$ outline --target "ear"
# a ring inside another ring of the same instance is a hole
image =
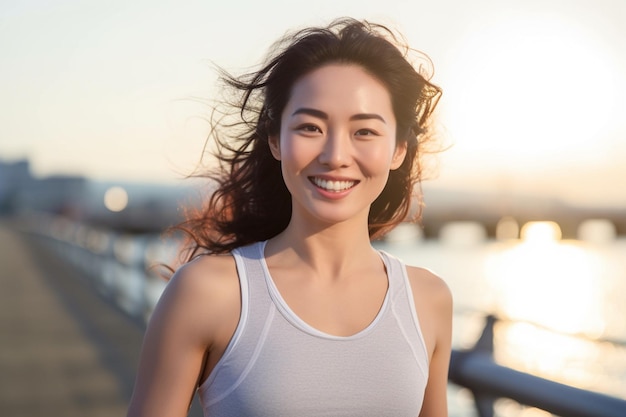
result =
[[[280,137],[277,135],[271,135],[267,140],[267,142],[270,146],[270,152],[272,152],[272,156],[278,161],[280,161]]]
[[[399,168],[403,163],[406,156],[407,150],[407,143],[408,142],[404,141],[396,145],[392,159],[390,169],[395,170]]]
[[[280,145],[280,140],[279,135],[272,135],[268,137],[268,142],[270,149],[270,150],[274,158],[279,161],[281,160]]]

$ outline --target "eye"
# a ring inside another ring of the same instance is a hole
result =
[[[297,130],[307,133],[322,133],[322,130],[317,126],[313,124],[303,124],[299,126],[298,125]]]
[[[364,129],[360,129],[355,132],[355,135],[360,136],[378,136],[378,133],[373,130],[366,128],[362,128]]]

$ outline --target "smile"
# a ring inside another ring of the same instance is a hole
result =
[[[357,181],[342,180],[340,181],[326,180],[321,178],[315,177],[309,177],[311,182],[318,187],[328,191],[335,192],[340,192],[351,188],[357,184]]]

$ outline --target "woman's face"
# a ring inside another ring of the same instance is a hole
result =
[[[327,223],[336,223],[355,218],[367,219],[370,206],[382,191],[388,179],[389,171],[400,167],[406,152],[405,146],[396,146],[396,122],[389,93],[383,84],[356,65],[329,64],[321,67],[299,79],[294,85],[289,100],[282,113],[279,137],[270,137],[270,144],[274,157],[281,161],[282,172],[285,183],[291,194],[294,216],[301,215],[307,220],[315,220]]]

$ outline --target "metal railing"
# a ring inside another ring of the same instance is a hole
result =
[[[454,350],[451,357],[449,381],[455,384],[469,389],[474,397],[477,411],[480,417],[494,417],[494,401],[499,398],[509,398],[521,404],[541,409],[561,417],[626,417],[626,400],[580,389],[521,372],[496,364],[493,358],[493,339],[494,325],[497,319],[493,316],[487,316],[486,324],[480,337],[474,347],[468,350]]]

